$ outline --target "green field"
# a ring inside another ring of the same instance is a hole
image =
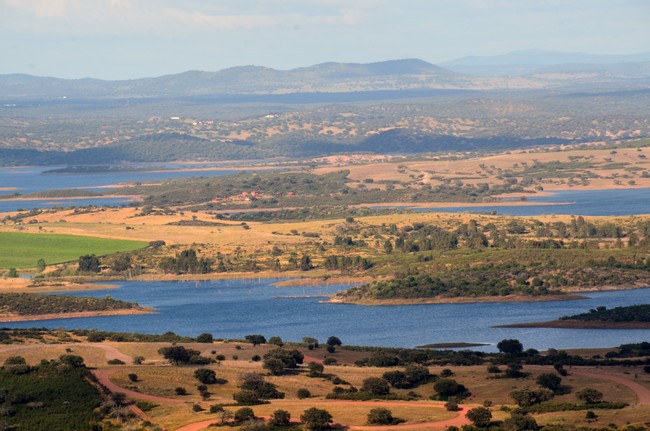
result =
[[[38,260],[43,259],[48,265],[76,260],[82,255],[93,254],[100,256],[118,252],[133,251],[147,246],[147,242],[110,239],[69,235],[51,234],[39,234],[8,232],[0,232],[0,268],[26,268],[35,267]]]

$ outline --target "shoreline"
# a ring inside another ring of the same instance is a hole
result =
[[[540,328],[563,329],[599,329],[603,330],[612,329],[650,329],[650,322],[619,322],[597,321],[563,320],[553,320],[555,321],[521,323],[491,326],[494,328]]]
[[[141,314],[155,314],[155,309],[148,307],[139,307],[141,308],[112,310],[86,311],[62,313],[52,313],[37,315],[22,315],[0,316],[0,323],[22,322],[29,321],[51,320],[62,319],[109,316],[117,316]]]
[[[465,297],[443,298],[421,298],[380,300],[374,299],[348,300],[332,297],[327,301],[321,302],[333,304],[348,304],[366,306],[387,306],[410,305],[439,304],[484,303],[534,302],[541,302],[564,301],[588,299],[587,297],[573,293],[569,294],[559,295],[532,296],[512,295],[501,297]]]

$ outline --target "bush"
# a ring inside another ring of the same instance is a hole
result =
[[[200,412],[204,410],[201,406],[200,404],[195,404],[192,406],[192,410],[195,412]]]
[[[577,398],[587,404],[594,404],[599,403],[603,401],[603,393],[595,389],[591,388],[584,388],[576,393]]]
[[[237,422],[242,422],[250,420],[254,420],[256,418],[254,412],[251,408],[247,407],[245,407],[238,409],[234,414],[234,420]]]
[[[261,357],[260,356],[256,354],[257,355],[252,356],[251,360],[254,362],[258,362],[261,361]]]
[[[454,375],[453,371],[451,369],[445,368],[440,373],[440,377],[446,378]]]
[[[309,372],[308,376],[311,377],[320,377],[322,376],[324,371],[324,367],[322,364],[315,362],[310,362],[308,365]]]
[[[478,427],[485,427],[489,426],[492,418],[492,414],[488,408],[482,407],[477,407],[470,410],[466,413],[466,417],[475,425]]]
[[[199,368],[194,371],[194,377],[200,382],[204,384],[214,384],[217,382],[216,375],[215,371],[207,368]]]
[[[447,411],[458,411],[461,409],[460,408],[456,399],[452,397],[445,403],[445,407]]]
[[[433,387],[436,392],[439,399],[443,400],[447,400],[451,397],[463,397],[467,396],[468,392],[466,388],[461,384],[452,379],[443,378],[438,380],[434,383]]]
[[[394,419],[390,410],[386,408],[374,408],[368,413],[367,420],[368,425],[389,425],[393,424]]]
[[[373,395],[380,396],[388,395],[390,391],[390,387],[388,382],[384,378],[371,377],[363,380],[363,381],[361,390],[369,393]]]
[[[112,359],[107,361],[107,363],[110,365],[124,365],[125,363],[125,362],[119,359]]]
[[[129,373],[128,375],[128,379],[132,382],[136,382],[138,381],[138,377],[137,374],[133,373]]]
[[[214,340],[213,335],[209,333],[202,333],[196,337],[196,341],[200,343],[212,343]]]
[[[188,395],[187,394],[187,390],[185,388],[181,387],[176,387],[175,389],[175,393],[180,396]]]
[[[323,359],[323,364],[326,365],[334,365],[338,363],[337,359],[332,357],[327,357]]]
[[[303,423],[308,429],[315,430],[319,430],[327,428],[331,423],[333,418],[331,414],[326,410],[313,407],[304,411],[300,418]]]
[[[538,376],[536,380],[537,384],[552,391],[557,394],[561,388],[561,383],[562,379],[554,373],[543,373]]]
[[[280,427],[285,427],[290,425],[291,419],[290,414],[287,410],[278,409],[273,412],[269,420],[269,424]]]
[[[300,388],[302,389],[298,389],[296,395],[298,399],[303,399],[311,397],[311,393],[308,389],[304,388]]]

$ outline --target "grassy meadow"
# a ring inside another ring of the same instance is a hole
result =
[[[136,250],[147,246],[146,242],[57,234],[37,234],[17,232],[0,232],[0,268],[24,268],[35,267],[38,260],[43,259],[48,264],[62,263],[78,259],[80,255],[93,254],[100,256],[118,252],[124,252]]]

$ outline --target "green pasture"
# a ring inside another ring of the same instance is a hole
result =
[[[139,249],[147,246],[147,242],[137,241],[121,240],[69,235],[53,234],[39,234],[12,232],[0,232],[0,268],[28,268],[35,267],[38,260],[43,259],[48,265],[76,260],[82,255],[93,254],[100,256],[118,252],[124,252]]]

